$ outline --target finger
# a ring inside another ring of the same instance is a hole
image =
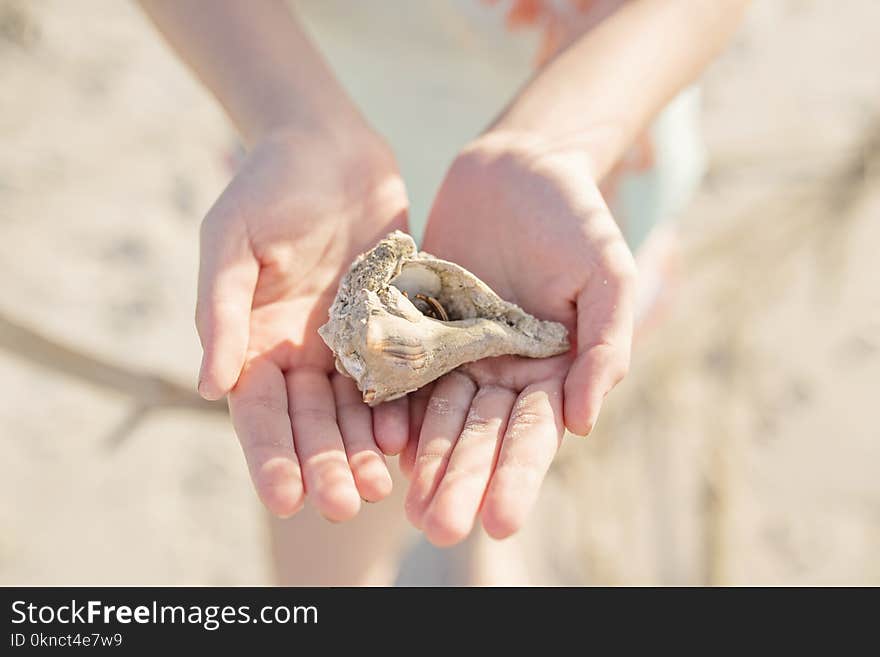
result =
[[[419,439],[418,449],[405,505],[407,516],[415,527],[421,528],[423,515],[445,470],[451,451],[463,428],[476,388],[470,378],[457,372],[451,372],[437,381],[427,405]]]
[[[507,537],[520,529],[538,497],[539,489],[555,455],[563,435],[562,406],[562,384],[558,379],[528,386],[516,400],[507,427],[495,469],[484,500],[481,512],[482,524],[489,535],[498,539]]]
[[[341,435],[337,424],[333,392],[326,373],[316,370],[304,368],[287,373],[287,386],[291,421],[295,448],[302,467],[306,492],[313,501],[319,512],[329,520],[339,522],[352,518],[360,509],[360,500],[346,455]]]
[[[363,402],[361,394],[352,379],[337,373],[333,375],[331,382],[335,399],[337,420],[348,460],[355,483],[361,498],[369,502],[376,502],[390,494],[392,487],[392,480],[383,455],[380,451],[373,437],[371,409]]]
[[[478,386],[495,385],[513,390],[521,390],[535,381],[547,380],[556,377],[570,369],[571,357],[568,353],[557,356],[538,359],[514,356],[504,356],[487,358],[460,366],[457,371],[467,374]]]
[[[252,480],[259,497],[265,506],[275,515],[285,517],[293,515],[303,506],[304,491],[300,466],[295,452],[288,412],[287,393],[284,377],[280,370],[270,361],[257,359],[250,362],[243,372],[237,384],[229,395],[229,405],[232,422],[246,459]]]
[[[411,478],[417,453],[420,433],[428,402],[434,387],[433,382],[408,395],[409,403],[409,426],[407,443],[399,458],[399,466],[402,472],[407,479]]]
[[[203,224],[200,242],[200,261],[196,317],[196,324],[203,350],[198,387],[200,394],[207,399],[220,399],[235,385],[245,361],[249,337],[249,317],[260,266],[252,251],[243,223],[213,220],[210,214]]]
[[[604,398],[628,371],[633,330],[635,276],[631,258],[626,250],[626,257],[622,254],[609,259],[610,264],[592,276],[577,298],[577,356],[566,379],[564,389],[564,412],[565,426],[573,433],[587,436],[595,425]]]
[[[474,398],[462,431],[456,443],[442,478],[423,518],[423,528],[428,539],[435,545],[441,547],[452,545],[462,540],[470,533],[488,485],[499,447],[517,395],[511,390],[499,387],[486,387],[479,389]]]
[[[383,452],[389,456],[398,454],[405,447],[408,435],[408,416],[409,410],[407,397],[397,399],[383,403],[373,408],[373,431],[377,443]]]

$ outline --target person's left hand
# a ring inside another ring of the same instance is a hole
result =
[[[400,463],[411,481],[405,508],[410,521],[436,545],[451,545],[469,535],[478,514],[487,533],[499,539],[520,530],[557,450],[565,428],[576,434],[587,435],[595,424],[603,399],[628,370],[632,335],[635,268],[631,254],[590,173],[589,160],[581,153],[552,152],[534,141],[495,135],[480,138],[457,158],[438,193],[429,218],[423,250],[462,265],[478,275],[501,296],[542,319],[561,321],[570,331],[572,351],[556,357],[537,360],[515,357],[487,359],[461,367],[411,398],[414,433]]]

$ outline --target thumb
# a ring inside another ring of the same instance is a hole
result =
[[[588,435],[593,428],[606,395],[626,374],[629,366],[633,327],[634,269],[624,257],[596,272],[579,295],[577,301],[577,355],[564,384],[564,416],[566,427],[575,435]]]
[[[242,221],[228,222],[212,221],[210,214],[203,224],[200,241],[200,260],[196,317],[196,325],[203,350],[198,389],[203,398],[213,400],[223,397],[236,383],[243,367],[248,346],[250,314],[259,270],[259,264],[251,248],[245,225]]]

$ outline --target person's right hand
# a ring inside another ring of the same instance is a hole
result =
[[[228,393],[230,413],[260,499],[273,514],[286,518],[301,509],[306,493],[323,516],[334,521],[349,519],[359,511],[361,498],[374,502],[388,495],[392,485],[383,454],[397,454],[407,441],[407,399],[384,404],[372,410],[364,404],[352,380],[335,373],[333,356],[315,330],[325,322],[341,276],[355,257],[394,229],[406,229],[407,197],[393,157],[383,142],[372,135],[350,139],[314,134],[285,134],[262,141],[251,153],[203,221],[196,324],[204,351],[198,391],[207,399],[219,399]]]

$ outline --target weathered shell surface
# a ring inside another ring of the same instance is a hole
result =
[[[366,402],[373,405],[400,397],[425,385],[463,364],[488,357],[512,355],[540,358],[561,354],[569,349],[566,328],[559,323],[539,320],[512,303],[506,302],[477,277],[462,267],[417,250],[412,237],[396,230],[370,250],[357,258],[341,281],[336,297],[329,311],[329,321],[317,331],[335,354],[337,370],[355,380]],[[439,317],[441,312],[448,316],[446,321]]]

